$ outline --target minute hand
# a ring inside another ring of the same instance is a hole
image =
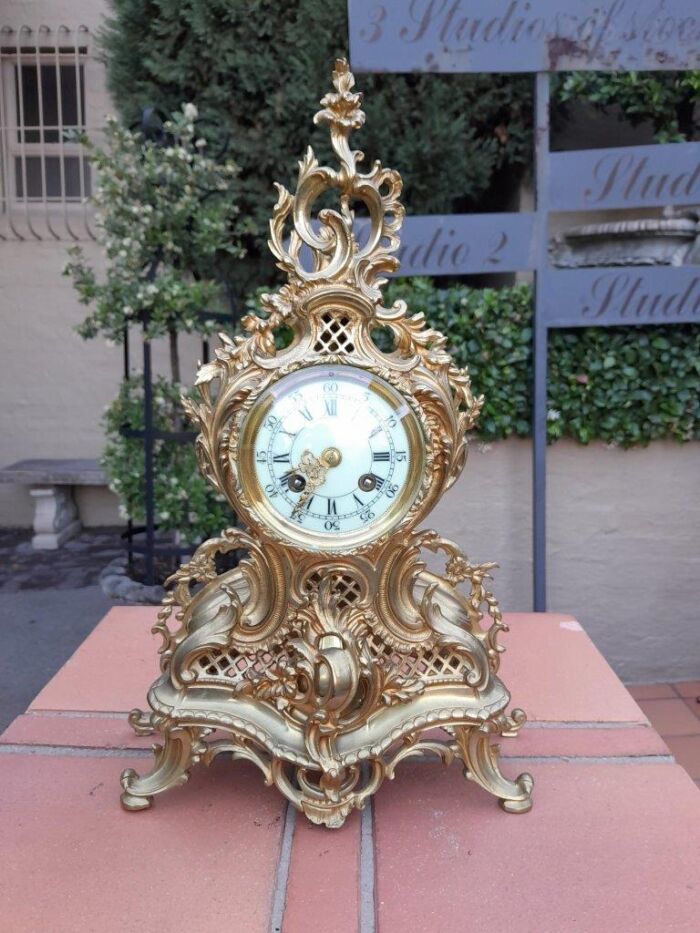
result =
[[[298,466],[296,472],[304,476],[306,480],[306,486],[295,506],[292,511],[292,516],[302,509],[317,488],[321,486],[325,481],[328,469],[328,467],[312,454],[309,450],[305,450],[302,455]]]

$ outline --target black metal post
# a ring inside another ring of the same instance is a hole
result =
[[[550,96],[549,73],[539,72],[535,80],[535,154],[536,214],[538,251],[536,272],[533,332],[533,399],[532,422],[533,470],[533,603],[534,611],[546,611],[546,463],[547,441],[547,354],[548,332],[542,299],[541,279],[548,262],[548,179],[550,123]]]
[[[144,467],[145,489],[145,523],[146,547],[144,557],[144,581],[146,585],[154,585],[155,581],[154,562],[154,540],[155,534],[153,453],[154,449],[153,422],[152,374],[151,357],[151,343],[144,326],[143,349],[144,418]]]

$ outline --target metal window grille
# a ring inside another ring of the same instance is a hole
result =
[[[78,137],[86,128],[86,67],[89,49],[89,32],[86,27],[50,29],[44,25],[35,29],[25,26],[16,29],[6,26],[0,29],[0,190],[0,237],[16,239],[81,239],[92,236],[88,222],[87,201],[91,193],[91,174],[89,162]]]

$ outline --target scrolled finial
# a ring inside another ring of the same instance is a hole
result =
[[[332,81],[336,92],[329,92],[320,100],[322,110],[318,111],[314,117],[314,124],[326,123],[332,128],[337,127],[345,131],[361,128],[364,124],[366,117],[361,108],[363,97],[362,93],[351,91],[355,85],[355,80],[346,59],[336,59],[335,68],[332,74]]]
[[[399,232],[405,212],[399,201],[402,185],[398,172],[384,168],[376,161],[368,173],[360,173],[357,164],[363,160],[362,152],[349,148],[349,133],[364,126],[365,114],[361,108],[362,94],[354,90],[355,80],[346,59],[337,59],[332,75],[334,90],[324,95],[313,123],[329,126],[332,145],[340,166],[339,171],[319,164],[310,146],[299,164],[298,182],[294,196],[283,185],[276,184],[279,196],[271,221],[269,246],[281,269],[286,272],[291,288],[298,290],[318,285],[343,284],[356,287],[375,304],[381,300],[382,273],[398,269],[398,261],[394,254],[399,244]],[[322,209],[312,219],[312,212],[317,199],[329,189],[336,189],[339,209]],[[363,233],[361,247],[357,235],[354,202],[364,202],[368,216],[369,231]],[[301,252],[303,244],[311,253],[311,266],[303,264]],[[294,229],[287,240],[285,228],[290,218]]]

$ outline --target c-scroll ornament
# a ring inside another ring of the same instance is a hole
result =
[[[270,247],[288,281],[277,293],[261,297],[261,311],[244,319],[245,336],[223,337],[214,361],[201,367],[197,379],[200,401],[184,403],[199,432],[196,448],[201,471],[228,500],[247,530],[230,529],[201,545],[173,577],[154,629],[161,637],[161,674],[148,693],[150,712],[131,711],[130,722],[138,734],[160,733],[153,770],[141,778],[131,768],[122,774],[122,805],[134,811],[150,806],[154,796],[185,781],[193,764],[224,754],[253,761],[290,802],[314,822],[337,828],[378,789],[404,759],[425,756],[463,763],[465,776],[496,796],[507,812],[530,810],[533,779],[525,772],[512,781],[501,774],[494,737],[515,735],[526,719],[521,709],[506,710],[511,698],[498,676],[499,632],[507,630],[487,582],[493,564],[474,565],[453,542],[416,527],[460,474],[467,454],[466,434],[475,424],[484,399],[472,395],[468,373],[454,366],[443,337],[400,300],[387,309],[382,303],[383,274],[397,270],[396,252],[403,215],[400,175],[375,163],[365,175],[358,168],[363,154],[350,148],[349,137],[366,119],[346,61],[339,60],[315,121],[328,126],[339,168],[320,166],[310,148],[301,161],[295,194],[279,186],[270,229]],[[235,551],[244,555],[232,570],[219,571],[216,556]],[[389,352],[373,339],[377,328],[388,328],[395,344]],[[335,192],[338,206],[312,213],[320,195]],[[425,552],[445,555],[444,573],[428,569]],[[275,337],[281,326],[292,332],[290,345],[279,350]],[[360,237],[354,212],[360,202],[368,215]]]

